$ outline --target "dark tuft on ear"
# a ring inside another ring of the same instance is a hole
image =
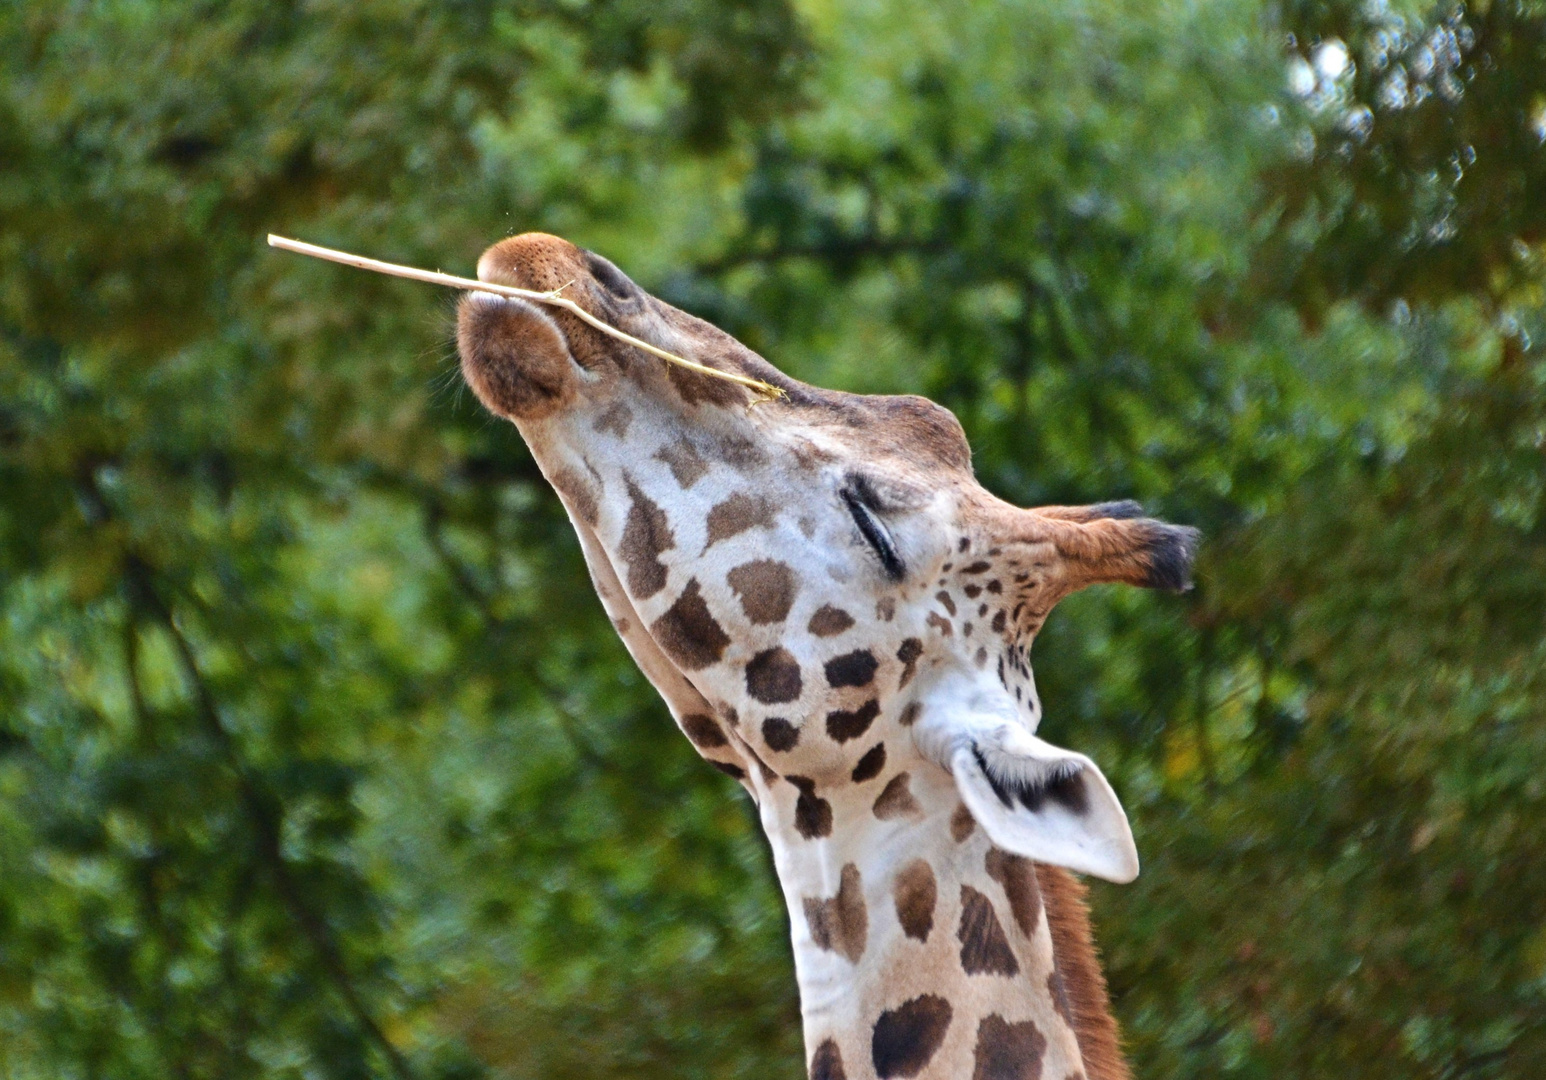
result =
[[[1199,530],[1191,527],[1172,525],[1156,521],[1150,523],[1150,536],[1144,548],[1149,566],[1149,574],[1144,584],[1148,587],[1177,592],[1186,591],[1192,587],[1191,570],[1200,536]]]
[[[1061,762],[1045,774],[1034,779],[1018,779],[996,775],[992,766],[980,747],[973,745],[972,752],[977,763],[993,792],[1006,809],[1012,809],[1015,800],[1032,813],[1039,812],[1049,799],[1064,806],[1073,814],[1082,815],[1087,811],[1089,802],[1081,769],[1072,762]]]
[[[1110,519],[1130,519],[1142,517],[1144,513],[1143,508],[1138,502],[1131,500],[1122,500],[1118,501],[1106,502],[1093,505],[1088,508],[1091,520]]]

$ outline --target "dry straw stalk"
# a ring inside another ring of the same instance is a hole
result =
[[[271,234],[266,239],[272,247],[379,273],[455,288],[485,292],[566,309],[597,330],[678,366],[705,376],[733,382],[748,387],[761,397],[771,400],[785,396],[782,390],[766,382],[737,374],[718,370],[673,354],[609,325],[586,311],[578,303],[560,296],[562,288],[547,293],[480,281],[386,262]]]

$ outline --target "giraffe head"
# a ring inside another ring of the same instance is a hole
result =
[[[1137,859],[1126,819],[1110,787],[1088,757],[1051,747],[1033,735],[1042,714],[1030,665],[1030,644],[1056,601],[1097,581],[1184,589],[1196,533],[1141,517],[1134,503],[1021,510],[990,495],[973,478],[967,441],[952,413],[922,398],[853,395],[820,390],[789,379],[720,330],[650,296],[607,260],[553,236],[529,234],[502,241],[481,257],[479,279],[537,290],[556,289],[619,329],[713,367],[773,382],[788,398],[760,405],[738,385],[683,371],[597,332],[563,311],[472,293],[461,304],[459,340],[465,376],[489,409],[516,422],[580,529],[594,578],[624,638],[667,697],[689,737],[722,764],[782,776],[811,789],[798,829],[821,834],[833,826],[817,789],[935,766],[950,772],[976,821],[1006,850],[1120,881],[1136,876]]]
[[[980,829],[986,840],[975,870],[998,880],[1021,922],[1005,859],[1034,860],[1125,882],[1137,874],[1137,855],[1122,807],[1093,761],[1035,737],[1041,711],[1030,666],[1031,642],[1057,600],[1098,581],[1185,589],[1196,533],[1143,517],[1134,503],[1020,509],[995,498],[975,481],[964,431],[950,412],[924,399],[830,393],[789,379],[727,334],[648,295],[610,262],[556,237],[527,233],[492,246],[478,263],[484,281],[561,294],[620,330],[705,365],[771,382],[788,396],[758,405],[744,387],[680,369],[592,329],[567,312],[475,292],[461,302],[458,337],[464,375],[488,409],[515,422],[571,515],[599,595],[626,644],[701,754],[746,785],[759,805],[791,907],[799,961],[802,939],[814,958],[800,965],[808,1026],[828,961],[856,964],[878,929],[861,896],[889,887],[895,896],[898,939],[918,940],[920,894],[938,895],[942,870],[908,871],[907,852]],[[898,1051],[872,1015],[875,1075],[910,1075],[906,1047]],[[930,1017],[910,1015],[884,1031],[928,1030]],[[975,900],[961,892],[962,934]]]

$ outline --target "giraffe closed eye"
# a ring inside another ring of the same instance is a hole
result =
[[[905,568],[889,531],[869,504],[867,486],[861,478],[855,478],[851,485],[840,492],[858,529],[879,559],[887,575],[891,580],[900,582],[905,576]]]

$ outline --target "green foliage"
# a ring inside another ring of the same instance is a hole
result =
[[[1026,4],[745,0],[159,4],[122,2],[0,8],[0,1070],[6,1077],[536,1077],[800,1075],[799,1024],[783,909],[760,836],[737,788],[697,760],[617,641],[591,592],[568,525],[513,431],[488,421],[457,386],[443,294],[265,251],[267,230],[463,273],[503,233],[546,228],[606,253],[651,289],[725,326],[800,378],[855,390],[927,392],[962,415],[986,484],[1020,503],[1134,498],[1207,534],[1197,590],[1182,601],[1105,589],[1068,600],[1037,646],[1049,738],[1095,755],[1125,798],[1146,864],[1138,884],[1094,893],[1114,999],[1140,1076],[1532,1077],[1546,1074],[1546,877],[1536,837],[1546,816],[1546,366],[1533,342],[1546,335],[1546,12],[1529,0],[1456,9],[1063,0]]]

